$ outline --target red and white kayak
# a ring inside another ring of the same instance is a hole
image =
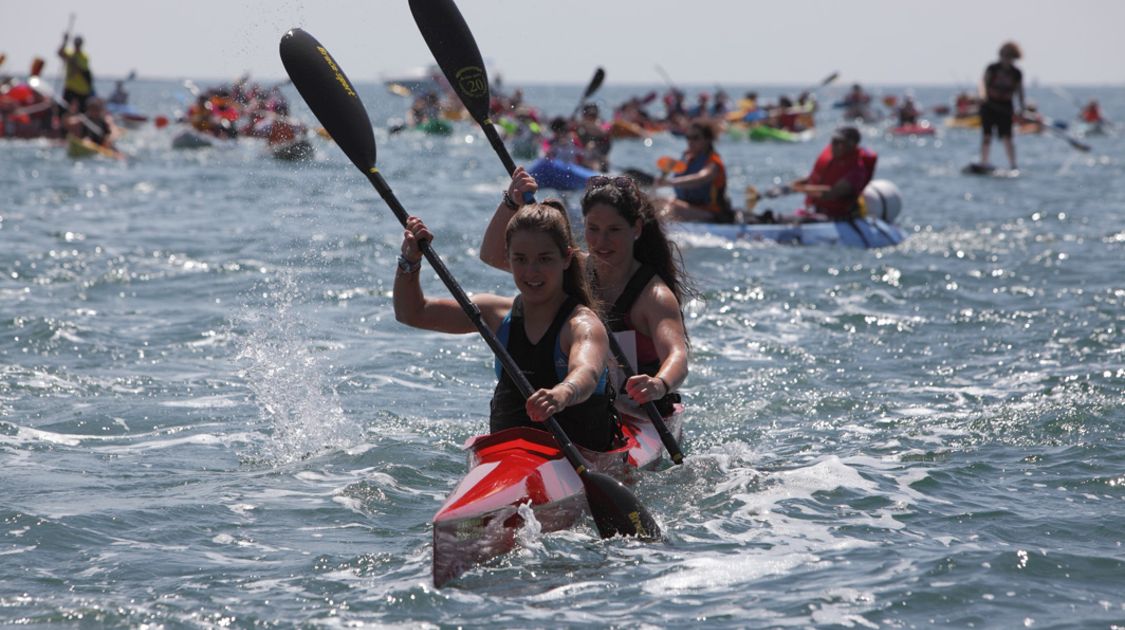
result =
[[[570,528],[588,511],[583,483],[548,431],[521,427],[473,437],[467,441],[469,471],[433,518],[433,582],[438,588],[473,567],[512,550],[516,545],[516,536],[525,519],[520,512],[521,506],[528,504],[543,533]],[[579,448],[592,470],[623,479],[632,471],[656,468],[662,458],[664,447],[656,430],[648,419],[622,415],[622,426],[626,444],[613,451],[598,453]],[[664,420],[677,442],[682,436],[682,405],[677,405],[675,413]]]

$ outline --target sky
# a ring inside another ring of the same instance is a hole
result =
[[[481,50],[491,79],[500,74],[506,84],[585,84],[599,65],[607,72],[606,84],[679,85],[764,84],[814,85],[833,72],[840,72],[838,82],[886,85],[975,84],[1003,41],[1015,40],[1023,47],[1025,81],[1047,85],[1125,85],[1125,39],[1119,32],[1125,21],[1125,0],[953,0],[926,2],[911,0],[696,0],[460,0],[458,4]],[[0,53],[7,55],[0,74],[24,74],[37,54],[48,60],[44,77],[56,76],[60,67],[55,52],[73,14],[75,33],[83,35],[95,77],[122,77],[135,70],[140,78],[229,80],[246,72],[263,81],[286,78],[277,52],[279,39],[291,26],[303,27],[327,48],[354,82],[377,81],[432,62],[405,0],[188,0],[180,3],[155,0],[0,0]]]

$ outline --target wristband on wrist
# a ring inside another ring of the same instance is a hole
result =
[[[398,268],[401,273],[406,274],[412,274],[419,271],[421,267],[421,261],[412,262],[400,254],[398,258]]]
[[[576,385],[572,382],[568,380],[563,380],[560,384],[568,387],[571,391],[570,399],[567,402],[567,406],[574,402],[578,395],[578,389]]]
[[[505,206],[509,208],[513,212],[518,210],[520,206],[514,201],[506,189],[503,193],[503,202]]]

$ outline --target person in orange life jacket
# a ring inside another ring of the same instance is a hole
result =
[[[708,123],[695,121],[689,125],[685,138],[689,145],[681,157],[687,166],[683,173],[674,176],[664,173],[654,182],[654,186],[672,186],[676,196],[661,202],[659,212],[666,220],[697,222],[729,223],[734,219],[726,189],[726,171],[721,157],[714,149],[715,131]]]
[[[832,137],[830,145],[822,151],[808,177],[794,181],[788,186],[791,191],[806,194],[806,207],[794,216],[783,219],[807,222],[846,220],[855,217],[860,196],[873,175],[877,157],[875,153],[860,147],[861,135],[855,127],[845,126],[836,130]]]
[[[610,370],[615,388],[624,395],[617,398],[618,410],[638,416],[638,406],[652,400],[663,415],[669,415],[680,396],[676,392],[688,375],[689,348],[681,306],[693,293],[685,274],[679,250],[668,238],[649,198],[629,178],[596,176],[589,179],[581,202],[588,253],[577,253],[578,258],[589,264],[592,285],[597,300],[611,306],[606,324],[617,336],[622,348],[635,348],[635,356],[629,356],[635,375],[626,381],[617,369]],[[486,230],[480,249],[481,260],[493,267],[508,269],[502,237],[515,209],[520,207],[525,192],[536,192],[538,183],[521,166],[515,171],[511,183]]]
[[[64,34],[62,42],[57,52],[58,55],[65,65],[65,73],[63,101],[67,103],[78,102],[78,112],[85,112],[87,100],[95,94],[94,82],[89,65],[89,60],[83,49],[83,36],[75,36],[73,50],[66,49],[70,34]]]
[[[980,108],[982,139],[980,155],[980,165],[988,165],[993,128],[1003,144],[1012,170],[1017,168],[1016,154],[1012,135],[1013,117],[1023,117],[1023,110],[1026,104],[1022,80],[1022,73],[1013,63],[1023,56],[1019,47],[1015,42],[1006,42],[999,50],[1000,61],[990,64],[985,70],[980,87],[982,102]],[[1019,109],[1014,105],[1018,99]]]
[[[609,353],[607,332],[598,315],[582,261],[575,257],[576,249],[561,201],[548,201],[520,208],[506,225],[505,238],[508,262],[519,294],[514,297],[478,293],[472,297],[486,326],[495,331],[535,390],[526,400],[509,375],[497,364],[498,382],[491,401],[490,432],[519,426],[541,428],[540,423],[553,414],[572,442],[595,451],[608,451],[620,444],[620,429],[606,369]],[[478,329],[454,299],[425,297],[419,279],[422,254],[418,244],[434,237],[417,217],[408,218],[392,295],[396,319],[409,326],[454,334],[470,334]]]

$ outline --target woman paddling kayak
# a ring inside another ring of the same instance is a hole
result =
[[[635,348],[635,356],[628,357],[635,367],[636,375],[626,379],[614,369],[615,389],[626,395],[617,397],[618,410],[637,416],[637,406],[653,401],[664,416],[669,414],[673,403],[679,400],[677,391],[688,375],[688,342],[682,314],[682,303],[690,292],[676,246],[667,237],[650,200],[630,178],[595,176],[589,180],[581,204],[589,253],[580,253],[578,257],[592,263],[592,285],[598,300],[611,306],[607,318],[609,327],[617,337],[622,347]],[[538,190],[535,179],[521,167],[515,171],[511,183],[486,230],[482,241],[480,257],[487,264],[504,270],[509,269],[502,236],[526,194]]]
[[[620,445],[621,432],[613,402],[613,390],[607,387],[608,338],[606,330],[593,307],[594,303],[582,261],[573,255],[577,252],[561,204],[550,201],[521,208],[508,224],[504,236],[508,264],[519,292],[515,298],[482,293],[473,297],[485,324],[495,331],[536,391],[525,400],[515,383],[497,363],[498,382],[491,401],[490,432],[521,426],[540,428],[543,421],[553,414],[573,443],[594,451],[608,451]],[[394,307],[397,320],[413,327],[455,334],[477,333],[473,322],[455,300],[426,298],[418,281],[422,254],[418,243],[434,238],[422,221],[413,216],[408,220],[394,284]]]

